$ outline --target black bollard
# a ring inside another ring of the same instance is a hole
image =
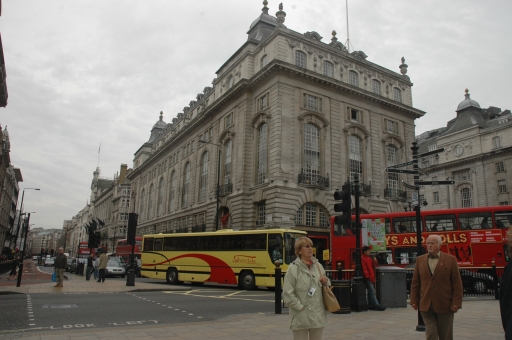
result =
[[[275,314],[282,314],[282,309],[281,305],[282,297],[281,270],[279,260],[274,263],[276,265],[275,272]]]

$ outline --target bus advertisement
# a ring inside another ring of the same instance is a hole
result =
[[[297,238],[306,236],[306,232],[297,230],[275,229],[234,231],[229,228],[213,232],[160,234],[144,235],[143,241],[141,274],[145,277],[166,280],[171,284],[180,284],[185,281],[195,284],[202,284],[206,282],[222,284],[234,284],[245,290],[253,290],[258,286],[275,287],[275,262],[280,263],[283,273],[287,270],[289,264],[296,259],[294,245]]]
[[[459,266],[468,267],[489,267],[494,264],[499,267],[505,266],[508,261],[506,233],[512,222],[512,206],[492,206],[488,207],[463,208],[442,210],[421,210],[421,240],[424,254],[426,250],[425,241],[429,234],[439,234],[442,239],[441,251],[448,253],[456,257]],[[362,246],[367,245],[375,254],[380,265],[393,265],[404,267],[415,262],[417,254],[416,212],[408,212],[361,214],[362,236]],[[353,215],[352,229],[345,229],[340,225],[334,225],[334,217],[331,218],[331,240],[332,246],[331,259],[334,266],[340,266],[345,269],[353,267],[355,262],[355,216]]]

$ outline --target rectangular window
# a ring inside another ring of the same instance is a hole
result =
[[[265,222],[265,201],[261,201],[263,202],[259,202],[257,206],[257,225],[263,225]]]
[[[400,89],[396,88],[392,89],[394,90],[394,100],[398,102],[402,102],[402,93]]]
[[[456,230],[456,216],[453,214],[448,214],[446,215],[434,215],[426,216],[425,219],[426,227],[427,231],[433,231],[431,232],[442,231],[449,231]]]
[[[385,131],[392,134],[398,134],[398,123],[394,121],[386,119],[385,122],[385,126],[386,130]]]
[[[428,151],[433,151],[437,149],[437,144],[433,144],[435,145],[431,145],[428,147]]]
[[[264,55],[261,59],[261,68],[264,68],[268,63],[268,59],[267,55]]]
[[[503,202],[499,202],[500,207],[501,206],[505,206],[509,204],[509,202],[507,201],[501,201]]]
[[[259,109],[262,110],[262,111],[267,109],[268,107],[268,93],[267,93],[259,99]]]
[[[433,199],[434,203],[440,203],[439,192],[433,192]]]
[[[306,68],[307,66],[307,57],[305,53],[301,51],[296,50],[295,53],[295,65],[299,67]]]
[[[348,108],[348,119],[362,124],[362,112],[359,110],[352,108]]]
[[[358,73],[354,71],[349,71],[349,83],[350,85],[359,86],[358,77]]]
[[[228,128],[232,126],[233,122],[233,114],[231,113],[229,114],[225,117],[225,128]]]
[[[332,63],[327,61],[324,61],[324,75],[325,75],[332,78],[334,75],[334,68]]]
[[[501,144],[500,137],[494,137],[492,140],[493,144],[493,148],[496,149],[501,147]]]
[[[373,79],[372,82],[372,90],[374,94],[380,95],[381,93],[381,84],[379,80]]]
[[[497,173],[501,173],[505,171],[504,168],[504,163],[502,162],[497,162],[496,165],[496,171]]]
[[[498,211],[500,212],[495,212],[495,216],[496,226],[498,228],[509,228],[511,224],[512,220],[512,211]],[[500,202],[500,205],[508,205],[508,201],[504,201],[506,202]],[[501,204],[501,203],[505,203],[506,204]]]
[[[306,225],[309,226],[316,226],[316,205],[310,204],[312,203],[307,203],[306,206]]]
[[[468,170],[464,170],[466,171],[462,171],[455,174],[455,179],[456,177],[457,181],[470,181],[471,179],[470,171]]]
[[[506,181],[504,180],[498,180],[498,189],[499,193],[505,193],[507,192],[507,188]]]
[[[492,224],[492,218],[490,212],[484,212],[480,213],[475,213],[459,214],[459,222],[461,230],[484,229],[490,229]]]
[[[322,99],[318,97],[307,94],[303,94],[303,107],[309,110],[322,113]]]

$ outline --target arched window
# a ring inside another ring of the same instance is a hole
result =
[[[359,180],[363,182],[362,173],[362,141],[358,136],[354,135],[349,135],[349,169],[350,181],[354,181],[354,175],[359,174]]]
[[[381,95],[381,82],[375,79],[373,79],[372,82],[372,87],[373,93],[378,94],[376,95]]]
[[[151,183],[148,195],[148,209],[147,218],[149,219],[153,218],[153,201],[154,187]]]
[[[185,167],[183,181],[182,201],[182,208],[183,208],[187,207],[189,203],[188,200],[189,196],[190,176],[190,172],[191,166],[190,168],[190,163],[188,162]]]
[[[259,130],[258,139],[258,155],[257,178],[257,184],[262,184],[265,182],[267,169],[267,143],[268,125],[265,123],[260,126]]]
[[[169,198],[169,202],[168,211],[170,212],[174,209],[175,205],[176,191],[176,171],[173,171],[170,178],[170,185]]]
[[[207,191],[208,173],[209,161],[209,156],[208,152],[204,152],[201,158],[200,169],[199,191],[198,200],[200,202],[204,202],[206,201]]]
[[[349,83],[350,85],[359,86],[359,84],[358,73],[354,71],[349,71]]]
[[[159,187],[157,209],[157,216],[161,216],[163,214],[164,208],[163,204],[164,198],[164,181],[162,177],[159,182]]]
[[[329,214],[327,210],[322,206],[318,204],[312,203],[307,203],[301,207],[297,210],[295,223],[296,225],[317,226],[329,228]]]
[[[324,61],[324,67],[323,72],[324,70],[324,75],[328,76],[329,77],[333,77],[334,75],[334,67],[332,63],[328,61]]]
[[[307,54],[301,51],[297,50],[295,52],[295,65],[299,67],[306,68],[307,68]]]
[[[398,150],[396,146],[392,145],[387,145],[386,149],[387,153],[387,167],[392,166],[397,164],[398,156]],[[388,173],[388,181],[387,186],[389,190],[393,193],[391,194],[396,195],[399,188],[399,181],[398,174],[394,173]]]
[[[140,197],[140,201],[139,214],[141,217],[143,216],[144,208],[145,190],[142,190],[141,196]]]
[[[302,172],[306,181],[316,181],[320,171],[320,147],[319,143],[320,139],[320,132],[317,126],[309,123],[306,123],[304,127],[304,150],[303,165]]]
[[[402,93],[400,89],[396,88],[394,88],[394,100],[398,102],[402,102]]]
[[[464,208],[473,206],[472,201],[472,194],[470,188],[463,188],[460,190],[461,198],[461,206]]]
[[[230,184],[231,182],[232,162],[232,140],[228,140],[225,145],[225,149],[224,170],[224,184]]]

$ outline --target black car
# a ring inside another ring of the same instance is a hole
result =
[[[495,289],[494,280],[492,276],[484,272],[480,272],[476,269],[474,270],[460,269],[461,279],[463,284],[463,288],[465,293],[481,294],[486,294],[491,289]],[[407,289],[410,293],[410,289],[415,263],[410,265],[406,268],[408,269],[407,276]]]

